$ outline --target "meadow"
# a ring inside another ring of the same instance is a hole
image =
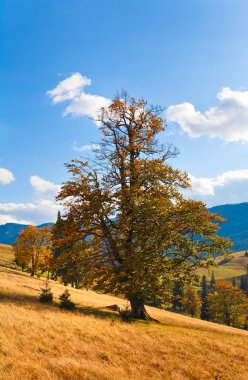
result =
[[[75,380],[79,379],[88,380],[160,379],[177,380],[186,379],[199,380],[203,379],[244,380],[248,378],[248,332],[212,323],[199,320],[150,307],[147,308],[152,317],[159,320],[160,324],[153,322],[138,322],[127,324],[120,321],[117,313],[109,310],[107,306],[117,304],[123,308],[126,304],[125,300],[109,295],[98,294],[92,291],[80,290],[69,288],[73,300],[77,306],[77,312],[62,311],[58,306],[58,297],[66,288],[59,283],[51,281],[51,287],[54,294],[54,304],[50,306],[39,304],[38,296],[45,279],[31,278],[28,274],[5,267],[0,267],[0,380],[43,380],[51,379],[55,380],[66,379]]]

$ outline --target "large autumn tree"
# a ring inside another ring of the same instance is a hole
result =
[[[73,234],[73,239],[90,241],[91,249],[85,260],[87,273],[93,288],[99,291],[123,294],[130,302],[134,317],[144,319],[148,317],[143,303],[157,297],[162,297],[170,279],[185,279],[191,276],[195,269],[211,258],[217,253],[225,253],[228,245],[227,239],[220,238],[217,234],[220,217],[208,211],[203,203],[182,198],[182,190],[190,187],[188,174],[183,173],[169,165],[168,160],[177,153],[175,149],[158,145],[157,136],[166,129],[162,108],[150,105],[143,99],[136,100],[124,93],[114,99],[109,107],[101,110],[98,121],[102,135],[102,140],[91,161],[74,160],[66,165],[72,178],[64,184],[58,198],[67,209],[67,218],[73,218],[76,228]]]

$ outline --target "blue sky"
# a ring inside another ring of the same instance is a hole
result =
[[[122,1],[112,0],[0,0],[0,190],[0,223],[15,221],[35,224],[52,220],[56,217],[57,208],[53,200],[59,185],[68,178],[63,164],[71,159],[89,154],[90,145],[99,141],[98,127],[84,116],[95,112],[97,105],[109,101],[118,90],[124,89],[134,96],[142,96],[152,103],[167,107],[168,130],[160,139],[175,144],[182,153],[171,164],[190,173],[193,187],[190,196],[204,201],[209,206],[218,204],[248,201],[248,25],[247,20],[248,2],[239,0],[126,0]]]

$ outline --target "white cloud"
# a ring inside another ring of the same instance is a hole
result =
[[[14,223],[31,224],[35,225],[47,222],[54,222],[56,219],[58,211],[62,207],[55,203],[55,196],[60,189],[60,185],[55,184],[38,176],[32,176],[28,179],[34,191],[34,198],[31,202],[23,203],[17,203],[13,202],[7,203],[0,203],[0,224],[10,223]]]
[[[248,169],[244,169],[240,170],[235,170],[227,171],[215,177],[196,177],[190,174],[192,189],[190,190],[183,191],[184,195],[188,197],[203,201],[205,203],[209,206],[232,203],[239,203],[248,201]]]
[[[248,91],[244,90],[237,91],[233,90],[228,87],[225,87],[216,95],[219,100],[219,105],[211,108],[204,112],[197,111],[193,104],[187,102],[170,106],[167,112],[168,121],[170,121],[178,123],[183,131],[191,137],[196,138],[205,135],[214,138],[219,138],[227,143],[232,142],[248,142]]]
[[[41,223],[55,221],[58,211],[61,207],[52,200],[42,199],[35,202],[23,203],[0,203],[0,224],[8,223],[8,222],[28,224],[32,224],[36,225]]]
[[[239,170],[227,171],[223,173],[222,174],[212,178],[197,178],[192,175],[190,175],[193,193],[198,194],[204,196],[214,196],[216,188],[225,186],[236,182],[247,181],[248,181],[248,169],[242,169],[244,170]]]
[[[54,104],[60,103],[66,101],[70,102],[68,106],[65,109],[63,113],[64,116],[70,114],[74,116],[84,116],[92,118],[97,119],[98,114],[101,107],[106,107],[110,105],[111,101],[104,97],[87,93],[85,93],[84,88],[86,86],[91,85],[91,79],[81,75],[80,73],[74,73],[69,77],[63,80],[53,89],[47,92],[47,93],[51,98]]]
[[[1,224],[12,223],[24,224],[28,225],[32,223],[28,220],[18,219],[10,215],[1,215],[0,213],[0,226]]]
[[[30,176],[30,177],[29,181],[35,192],[42,194],[50,193],[51,194],[56,194],[60,189],[60,185],[57,185],[50,181],[44,179],[40,177],[35,175],[36,176]]]
[[[15,180],[14,176],[12,172],[4,168],[0,168],[0,184],[5,185],[6,185],[14,181]]]
[[[74,151],[81,152],[88,152],[99,149],[100,147],[100,145],[98,144],[92,144],[80,146],[77,146],[76,142],[75,144],[74,142],[73,149]]]

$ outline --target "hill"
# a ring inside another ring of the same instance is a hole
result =
[[[225,237],[229,237],[232,241],[234,243],[233,247],[233,251],[240,251],[248,249],[248,202],[244,203],[236,204],[231,204],[216,206],[209,209],[210,211],[218,214],[222,216],[228,220],[220,224],[221,228],[218,235]]]
[[[72,299],[77,305],[78,311],[74,313],[60,310],[57,306],[58,296],[66,289],[60,284],[51,281],[52,290],[55,296],[55,303],[52,307],[38,303],[38,296],[42,283],[41,279],[31,278],[28,274],[0,267],[0,380],[35,379],[44,380],[49,378],[55,380],[67,379],[90,380],[134,380],[138,379],[199,380],[217,379],[222,380],[244,380],[248,378],[248,332],[184,316],[153,308],[148,308],[150,314],[155,318],[160,320],[160,324],[139,322],[130,325],[119,321],[117,314],[108,310],[106,306],[114,304],[125,306],[126,302],[119,298],[107,295],[101,295],[91,291],[71,289]]]
[[[0,243],[3,244],[7,244],[9,245],[13,243],[16,239],[20,232],[25,229],[28,225],[23,224],[11,223],[7,223],[3,225],[0,225]],[[38,226],[37,227],[39,228],[53,225],[53,223],[45,223]]]
[[[245,254],[245,250],[240,252],[231,253],[231,255],[227,258],[222,257],[224,256],[219,256],[215,261],[218,266],[211,268],[210,271],[202,269],[197,271],[198,275],[202,276],[204,273],[209,281],[213,270],[216,279],[224,279],[230,281],[234,278],[238,279],[238,284],[239,282],[240,276],[247,274],[248,262],[248,258]]]

